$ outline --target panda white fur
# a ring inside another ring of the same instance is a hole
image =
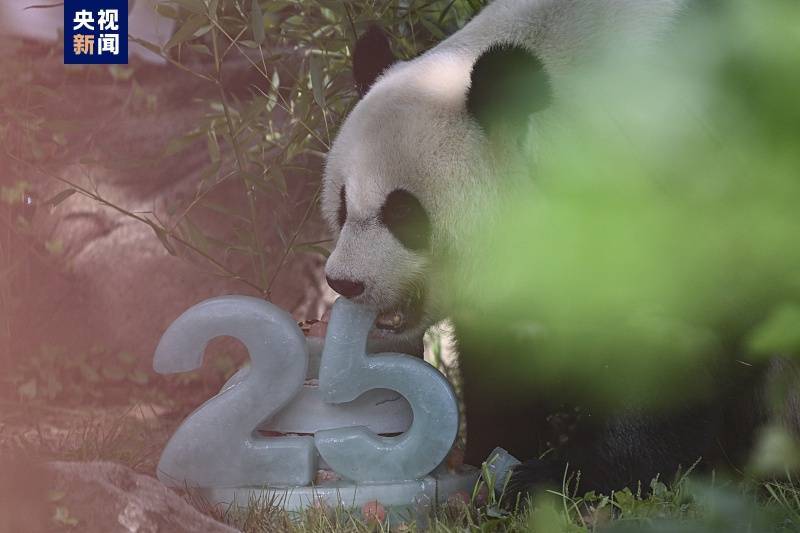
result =
[[[478,214],[486,203],[502,193],[509,150],[519,150],[519,143],[509,135],[555,99],[570,90],[570,70],[600,48],[619,42],[637,46],[653,38],[681,7],[680,0],[495,0],[462,29],[431,50],[410,61],[395,62],[383,33],[374,27],[359,40],[354,51],[354,77],[362,97],[343,124],[327,158],[321,208],[337,239],[324,271],[330,286],[343,296],[381,310],[376,326],[381,335],[397,340],[397,346],[412,345],[430,325],[449,315],[448,295],[441,292],[449,263],[470,252],[470,224],[480,223]],[[591,429],[579,442],[578,448],[564,459],[585,472],[582,488],[611,490],[693,462],[705,450],[685,449],[683,441],[703,439],[699,433],[717,425],[716,411],[708,416],[700,407],[680,414],[676,420],[655,420],[629,412],[602,423],[602,430]],[[465,382],[468,431],[467,460],[478,463],[497,444],[526,459],[536,458],[536,429],[530,426],[543,415],[542,406],[511,394],[506,401],[480,382],[481,369],[471,367],[468,351],[462,344],[460,353]],[[565,470],[562,462],[544,463],[534,459],[516,472],[519,486],[559,482]]]
[[[424,54],[410,61],[396,63],[380,31],[372,30],[360,39],[354,53],[354,75],[363,97],[345,120],[327,158],[321,210],[339,239],[324,269],[335,290],[357,302],[372,304],[387,312],[401,311],[384,317],[388,326],[393,318],[399,326],[394,333],[405,338],[418,338],[425,329],[446,314],[439,304],[447,299],[434,291],[443,284],[435,282],[437,254],[466,248],[463,212],[476,208],[497,192],[499,167],[494,162],[503,158],[487,139],[487,124],[482,124],[481,114],[503,114],[491,103],[515,98],[532,112],[546,105],[552,92],[558,94],[569,81],[570,67],[603,44],[609,35],[625,43],[642,42],[655,35],[677,10],[681,0],[498,0],[484,9],[462,29]],[[500,80],[504,72],[493,72],[493,53],[500,60],[516,53],[518,62],[509,66],[511,80]],[[397,236],[405,212],[408,218],[418,217],[418,235],[408,229],[405,241]],[[478,59],[483,55],[486,79],[478,88],[471,81]],[[425,296],[420,309],[409,309],[408,297],[414,295]]]

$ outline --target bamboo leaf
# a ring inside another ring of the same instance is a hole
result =
[[[322,256],[323,258],[327,258],[330,254],[330,250],[322,246],[315,244],[300,244],[294,246],[293,249],[294,252],[309,253]]]
[[[325,87],[324,83],[322,58],[317,55],[311,55],[309,63],[309,70],[311,81],[313,94],[315,102],[321,107],[325,107]]]
[[[209,166],[205,168],[199,176],[199,182],[203,183],[212,177],[218,174],[221,167],[222,161],[218,160],[219,161],[213,162]]]
[[[205,25],[207,24],[208,18],[204,15],[193,15],[176,31],[164,46],[164,50],[168,50],[177,45],[187,41],[193,39],[196,32]]]
[[[45,202],[51,208],[55,207],[71,196],[77,192],[75,189],[66,189],[58,193],[54,196]]]
[[[170,0],[175,4],[176,4],[193,13],[200,14],[205,13],[205,5],[203,0]]]
[[[208,13],[211,19],[215,21],[217,20],[217,14],[219,1],[217,0],[210,0],[208,3]]]
[[[265,39],[264,17],[259,0],[252,0],[250,22],[252,32],[254,41],[259,45],[263,43]]]
[[[164,149],[164,156],[169,156],[174,155],[182,151],[199,139],[203,132],[194,132],[171,140]]]
[[[286,179],[282,171],[279,167],[275,167],[269,172],[270,182],[274,183],[280,192],[285,195],[288,189]]]
[[[152,227],[157,237],[169,254],[173,256],[177,256],[177,252],[173,246],[169,241],[166,232],[162,229],[154,225],[150,227]]]
[[[52,8],[59,7],[64,5],[64,2],[57,2],[59,3],[47,4],[38,4],[26,6],[23,10],[23,11],[27,10],[36,9],[47,9]]]
[[[213,129],[209,129],[207,136],[207,142],[209,155],[212,162],[219,162],[221,157],[219,144],[217,139],[216,134]]]
[[[179,14],[175,7],[164,4],[156,4],[155,9],[156,13],[164,17],[176,20],[179,20]]]
[[[438,39],[442,39],[446,38],[446,34],[442,30],[442,29],[437,26],[432,22],[424,18],[420,19],[422,24],[432,35]]]
[[[188,217],[186,217],[184,227],[188,236],[188,240],[203,253],[208,253],[210,248],[210,243],[201,229]]]
[[[210,201],[205,200],[201,202],[200,201],[199,205],[223,215],[224,215],[233,219],[248,223],[251,221],[249,219],[239,214],[234,210],[227,207]]]
[[[163,55],[161,47],[156,44],[149,41],[131,36],[129,36],[129,40],[142,46],[148,50],[160,56]]]

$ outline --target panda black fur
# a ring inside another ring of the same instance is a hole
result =
[[[347,118],[329,154],[324,175],[322,209],[338,239],[324,270],[330,286],[345,297],[380,309],[377,332],[402,346],[414,346],[427,327],[451,314],[443,280],[452,261],[462,260],[471,250],[468,238],[485,204],[501,196],[509,170],[503,164],[520,144],[510,138],[527,124],[530,115],[545,115],[550,102],[569,90],[571,69],[611,42],[644,43],[652,39],[682,6],[679,0],[495,0],[460,31],[412,61],[395,62],[388,41],[377,27],[369,30],[354,48],[354,79],[362,98]],[[478,465],[496,445],[528,461],[514,473],[519,488],[560,483],[567,464],[582,471],[581,489],[605,491],[647,481],[658,474],[667,475],[724,450],[724,459],[731,460],[745,447],[759,416],[741,417],[740,412],[757,413],[757,372],[734,367],[715,369],[718,395],[659,416],[645,416],[633,407],[609,414],[575,410],[568,399],[545,393],[487,383],[481,366],[487,360],[470,352],[482,344],[457,331],[468,427],[467,461]],[[545,460],[535,458],[547,447],[556,448]]]

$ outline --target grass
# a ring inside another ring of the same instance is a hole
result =
[[[53,411],[48,417],[30,406],[21,410],[31,422],[27,427],[12,423],[0,425],[0,453],[13,457],[25,458],[29,460],[110,461],[123,464],[139,472],[153,473],[161,449],[169,436],[164,421],[145,414],[149,407],[137,405],[108,414],[86,412],[82,413],[66,409]],[[53,421],[53,415],[61,420]],[[9,404],[4,404],[4,411]]]
[[[626,490],[607,496],[590,493],[580,496],[566,494],[566,490],[544,492],[518,500],[510,508],[500,505],[500,497],[490,494],[488,498],[481,498],[483,481],[479,484],[469,502],[454,499],[411,517],[405,522],[388,523],[365,519],[360,511],[341,507],[315,506],[300,512],[285,512],[275,501],[253,500],[247,506],[236,508],[213,506],[204,500],[189,496],[190,502],[207,514],[246,533],[273,532],[401,532],[424,531],[451,533],[468,531],[493,532],[532,532],[536,533],[609,531],[618,532],[682,532],[686,533],[800,531],[800,489],[791,478],[781,482],[720,482],[713,479],[695,483],[687,473],[670,487],[657,479],[652,481],[648,489]]]

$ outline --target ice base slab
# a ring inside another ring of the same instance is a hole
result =
[[[463,492],[470,496],[480,474],[480,470],[465,464],[458,472],[445,472],[435,473],[418,480],[374,483],[357,483],[346,480],[326,482],[312,486],[294,487],[253,487],[196,489],[198,493],[211,503],[227,506],[247,507],[252,502],[271,503],[288,511],[298,511],[308,507],[322,504],[332,507],[340,506],[360,510],[367,502],[378,501],[386,510],[390,523],[408,522],[418,519],[418,515],[427,512],[433,502],[443,503],[453,494]]]

